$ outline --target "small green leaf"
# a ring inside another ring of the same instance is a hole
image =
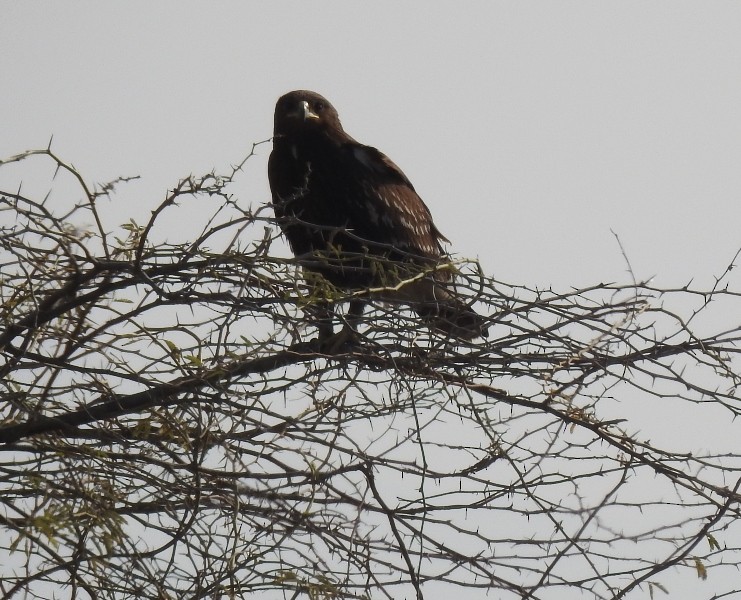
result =
[[[165,344],[166,344],[169,350],[171,355],[179,365],[181,361],[181,351],[176,344],[169,340],[165,340]]]
[[[695,557],[694,559],[695,565],[696,570],[699,578],[703,580],[707,580],[707,570],[702,562],[699,558]]]
[[[191,364],[197,366],[202,366],[203,364],[201,358],[197,356],[193,355],[185,355],[184,358]]]
[[[649,591],[651,600],[653,600],[654,596],[654,588],[656,588],[663,592],[664,594],[668,595],[669,593],[667,589],[662,585],[658,583],[654,582],[649,582]]]

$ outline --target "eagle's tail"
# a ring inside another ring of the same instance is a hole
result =
[[[448,334],[457,339],[464,340],[470,340],[480,337],[488,337],[488,326],[487,319],[477,313],[469,306],[449,296],[445,302],[423,303],[414,306],[414,310],[435,329]]]

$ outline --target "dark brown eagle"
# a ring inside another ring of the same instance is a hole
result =
[[[350,302],[347,325],[352,326],[361,316],[366,304],[372,297],[384,302],[408,304],[436,329],[461,339],[470,339],[486,334],[485,320],[454,295],[449,260],[440,242],[448,242],[433,222],[431,213],[403,172],[386,156],[375,148],[358,143],[344,131],[335,108],[323,97],[315,92],[300,90],[287,93],[277,101],[274,118],[274,141],[268,169],[273,205],[280,226],[303,269],[320,274],[339,289],[354,291],[368,290],[368,294],[359,295]],[[320,326],[320,340],[332,335],[331,312],[329,308]]]

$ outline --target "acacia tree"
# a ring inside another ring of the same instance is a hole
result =
[[[686,581],[708,578],[705,599],[738,595],[740,454],[722,440],[722,431],[738,436],[741,293],[729,265],[710,289],[660,289],[638,281],[558,291],[506,284],[483,274],[474,262],[457,263],[459,288],[491,319],[489,339],[462,343],[431,332],[413,313],[397,306],[376,306],[366,313],[358,342],[330,354],[314,340],[311,306],[348,297],[320,281],[306,284],[297,265],[274,246],[278,233],[267,206],[247,207],[230,193],[239,166],[223,174],[182,179],[151,214],[114,229],[105,224],[102,203],[123,180],[95,187],[48,149],[10,158],[0,168],[41,160],[59,174],[48,196],[2,191],[0,426],[0,592],[3,598],[439,598],[454,592],[466,598],[644,598],[675,591]],[[188,241],[168,242],[168,236],[196,213],[202,231]]]

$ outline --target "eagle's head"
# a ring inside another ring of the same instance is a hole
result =
[[[319,94],[308,90],[296,90],[288,93],[279,98],[276,105],[274,119],[274,136],[299,136],[316,134],[345,135],[336,110],[329,101]]]

